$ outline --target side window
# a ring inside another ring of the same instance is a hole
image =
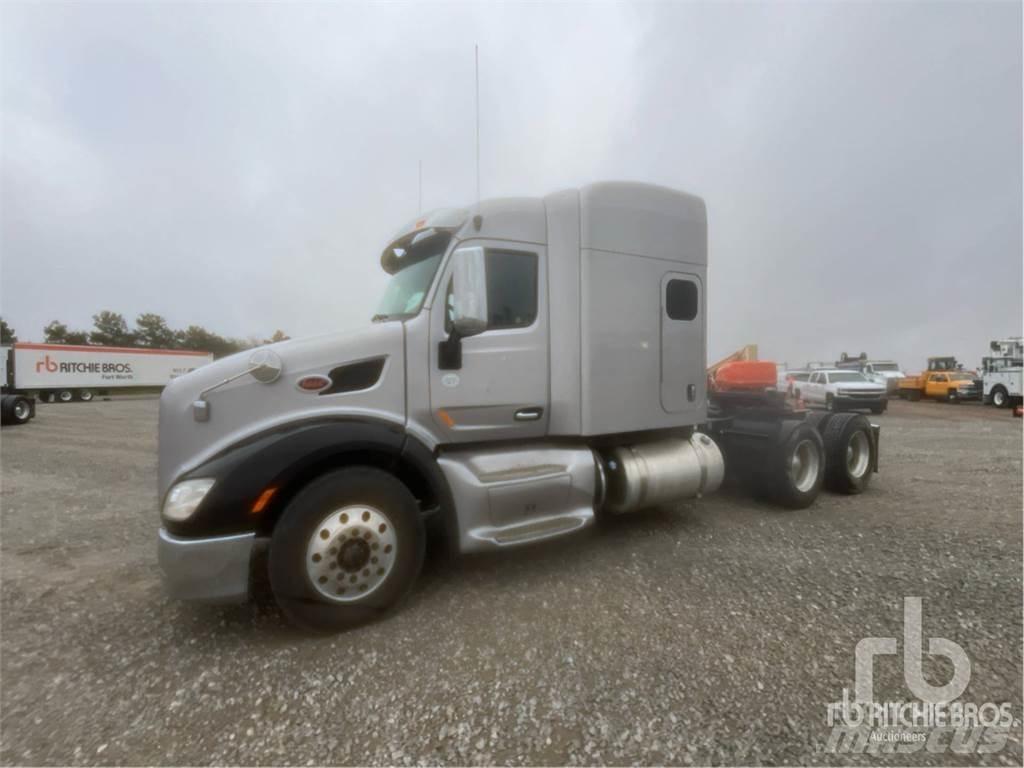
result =
[[[517,328],[530,326],[536,318],[538,294],[538,256],[534,253],[494,250],[488,249],[486,253],[487,273],[488,329]]]
[[[808,383],[817,383],[818,378],[818,374],[816,373],[812,373],[808,379]]]
[[[697,286],[694,282],[683,279],[670,279],[666,286],[665,306],[668,317],[673,320],[691,321],[698,315],[699,301]]]

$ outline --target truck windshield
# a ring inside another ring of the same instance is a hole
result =
[[[392,275],[378,304],[373,321],[398,320],[415,316],[420,310],[438,267],[452,237],[451,233],[428,230],[405,237],[394,243],[384,252],[381,261],[383,268]]]

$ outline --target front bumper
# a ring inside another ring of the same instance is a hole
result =
[[[887,406],[888,399],[886,395],[881,393],[867,395],[855,395],[843,394],[835,396],[834,401],[837,407],[841,409],[868,409]]]
[[[256,538],[254,533],[204,538],[183,538],[174,536],[161,527],[158,538],[158,560],[168,594],[177,599],[219,603],[245,602],[249,595],[250,562]]]

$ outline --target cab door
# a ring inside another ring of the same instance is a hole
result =
[[[455,369],[442,367],[440,345],[450,334],[451,259],[441,277],[437,296],[430,311],[430,397],[432,417],[439,434],[445,442],[466,442],[543,437],[547,432],[549,397],[548,332],[546,248],[536,244],[471,239],[460,243],[460,247],[477,246],[484,247],[486,268],[488,323],[484,332],[461,340],[461,365]]]
[[[926,383],[926,388],[925,392],[926,396],[935,397],[942,397],[946,395],[948,387],[948,375],[939,373],[933,373],[928,376]]]

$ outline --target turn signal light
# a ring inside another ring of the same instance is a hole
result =
[[[301,390],[309,392],[317,392],[330,386],[331,381],[328,377],[321,375],[310,375],[299,379],[297,385]]]
[[[269,487],[262,492],[253,505],[251,512],[253,514],[258,514],[262,512],[269,503],[272,498],[277,491],[277,487]]]

